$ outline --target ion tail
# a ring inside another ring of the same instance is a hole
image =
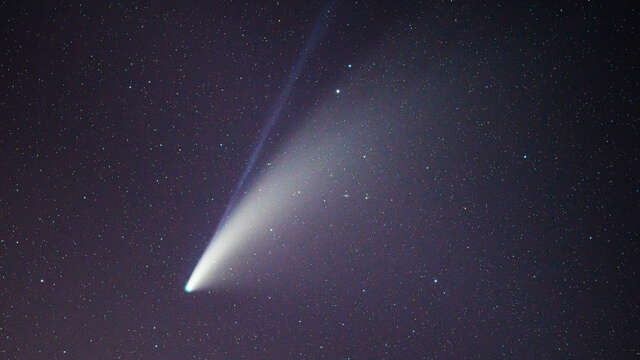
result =
[[[282,92],[272,107],[266,120],[266,123],[260,134],[259,138],[239,181],[234,190],[218,227],[219,228],[226,220],[230,212],[235,206],[246,180],[253,169],[264,145],[272,129],[277,122],[285,105],[288,101],[293,90],[296,82],[303,70],[311,54],[316,47],[318,43],[325,35],[329,24],[329,16],[337,0],[333,0],[327,3],[315,24],[313,30],[288,77]]]

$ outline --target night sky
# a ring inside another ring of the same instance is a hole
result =
[[[640,101],[640,16],[631,3],[594,1],[557,2],[405,1],[219,1],[205,2],[51,2],[7,1],[1,2],[0,117],[0,359],[607,359],[640,357],[640,277],[634,265],[640,257],[640,129],[637,105]],[[263,178],[285,195],[270,199],[268,216],[256,235],[228,258],[231,275],[218,285],[188,294],[184,287],[234,197],[250,206]],[[233,195],[277,106],[280,111],[240,191]],[[290,96],[284,96],[289,79],[293,79]],[[293,67],[308,55],[299,73]]]

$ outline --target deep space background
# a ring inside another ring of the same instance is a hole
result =
[[[1,2],[0,101],[0,359],[607,359],[640,357],[640,296],[636,263],[640,256],[639,99],[639,8],[631,2],[575,1],[540,2],[526,1],[340,1],[329,7],[324,34],[299,76],[251,176],[256,177],[306,123],[317,121],[365,123],[345,151],[363,161],[318,170],[336,178],[310,197],[306,215],[283,212],[281,223],[258,250],[248,249],[242,261],[247,274],[224,287],[192,293],[183,291],[186,281],[213,234],[250,157],[265,121],[326,3],[322,1],[217,1],[204,2],[28,2]]]

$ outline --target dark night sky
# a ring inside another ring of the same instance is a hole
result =
[[[246,273],[225,287],[186,294],[184,286],[213,233],[246,166],[267,118],[326,3],[314,1],[162,3],[158,2],[2,2],[0,77],[1,145],[0,232],[0,359],[574,359],[636,358],[640,353],[640,297],[635,263],[640,256],[639,113],[632,105],[640,102],[638,8],[624,2],[579,1],[547,5],[531,2],[403,2],[343,1],[336,4],[321,23],[327,30],[301,73],[251,177],[256,178],[305,124],[316,122],[368,124],[335,149],[362,159],[361,163],[333,163],[330,180],[313,195],[304,213],[294,217],[285,207],[275,235],[236,259]]]

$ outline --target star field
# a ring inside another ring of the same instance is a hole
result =
[[[638,9],[630,4],[581,1],[553,3],[453,1],[407,2],[340,1],[329,7],[322,1],[152,3],[148,2],[61,2],[41,4],[9,1],[0,4],[2,14],[0,73],[1,145],[0,230],[0,359],[349,359],[636,358],[640,352],[640,324],[637,260],[640,256],[638,110]],[[305,63],[238,197],[238,204],[274,204],[249,217],[252,235],[224,266],[221,286],[185,293],[186,282],[214,234],[259,140],[268,115],[277,103],[320,15],[325,32]]]

